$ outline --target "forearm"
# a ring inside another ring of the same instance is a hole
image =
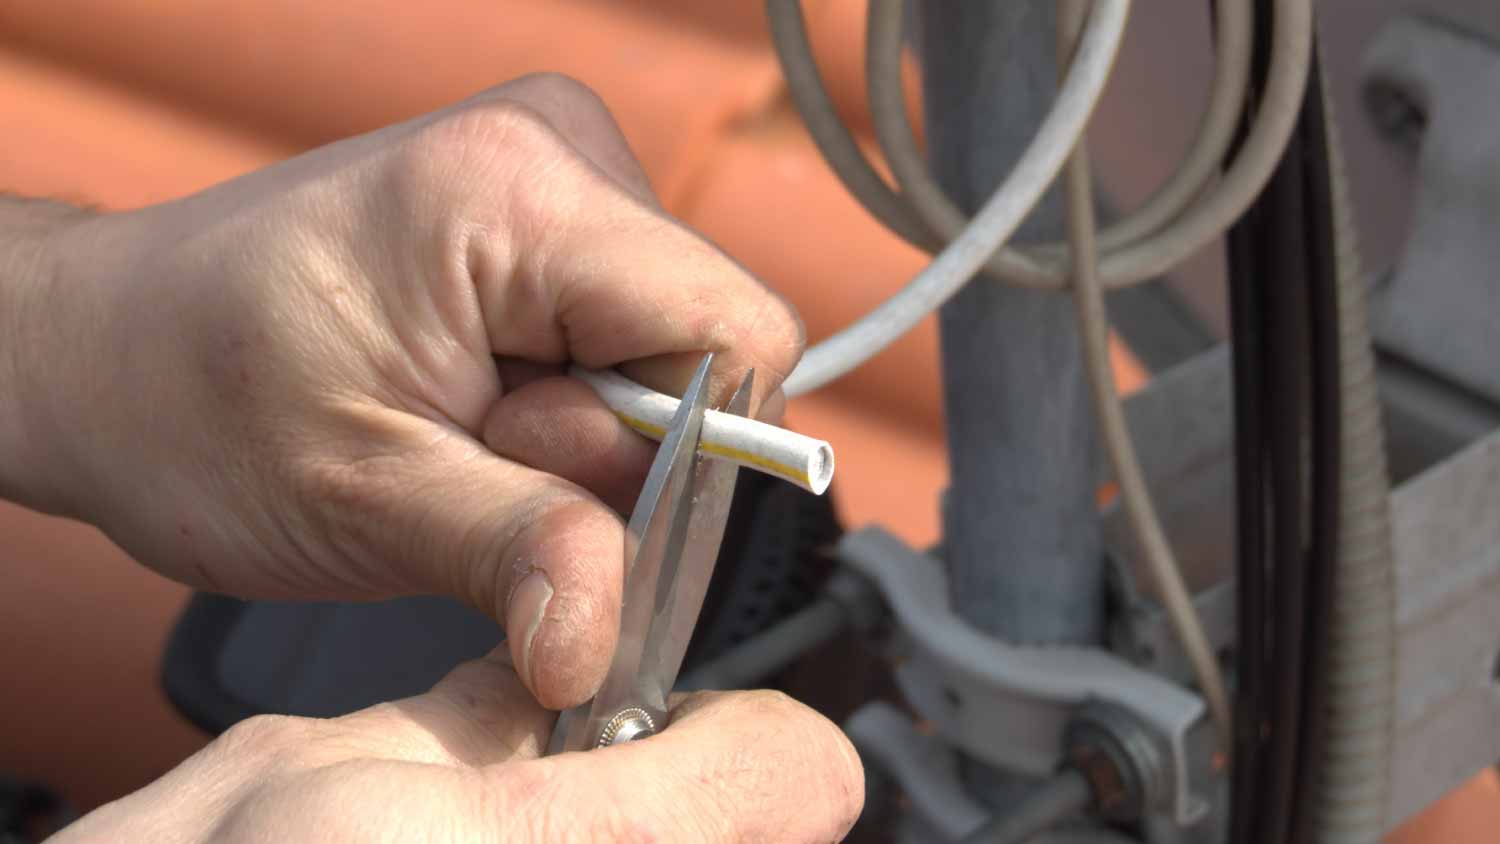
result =
[[[49,464],[55,464],[60,446],[46,429],[53,389],[66,389],[66,381],[58,372],[73,354],[67,347],[82,326],[70,325],[74,297],[63,295],[66,233],[90,213],[59,202],[0,196],[0,497],[54,512],[65,508],[54,482],[48,479]]]

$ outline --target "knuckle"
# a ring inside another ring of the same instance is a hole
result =
[[[221,737],[227,744],[236,744],[261,745],[286,739],[293,739],[305,730],[305,719],[293,716],[270,714],[260,714],[242,720],[231,726]]]
[[[316,525],[331,534],[342,534],[347,531],[359,532],[361,526],[376,524],[389,508],[389,501],[404,485],[400,472],[393,470],[399,461],[372,457],[363,459],[345,460],[322,458],[299,461],[294,473],[294,487],[298,492],[302,512],[315,515],[320,523]]]
[[[756,719],[780,719],[803,720],[812,711],[781,690],[767,689],[760,689],[746,692],[738,696],[738,705],[747,709],[746,716]]]
[[[502,618],[507,614],[512,590],[532,570],[543,565],[554,592],[542,626],[532,644],[533,682],[550,693],[545,703],[559,706],[585,698],[604,671],[613,650],[600,641],[601,632],[617,627],[619,567],[623,542],[619,520],[598,502],[563,489],[537,504],[510,535],[504,537],[484,559],[497,561],[499,570],[476,588],[490,587],[495,606]],[[560,695],[564,702],[551,699]],[[516,619],[505,618],[507,625]]]
[[[772,298],[774,302],[773,312],[779,322],[775,336],[782,338],[787,349],[794,358],[799,357],[806,347],[806,326],[800,314],[790,300],[778,293],[772,291]]]
[[[557,149],[562,144],[555,129],[542,112],[525,103],[502,99],[471,104],[435,122],[429,129],[429,141],[437,152],[447,151],[451,156],[470,158],[499,148],[514,154]]]
[[[561,72],[543,71],[520,77],[510,84],[542,99],[560,105],[565,108],[578,108],[607,113],[607,108],[603,100],[591,87],[577,79]]]
[[[302,753],[307,741],[318,731],[316,720],[292,716],[263,714],[250,717],[234,724],[215,741],[219,753],[230,757],[241,758],[249,756],[285,759],[298,756]]]
[[[750,350],[757,363],[777,385],[787,377],[804,350],[806,339],[805,327],[794,305],[776,291],[753,282],[755,286],[749,296],[759,303],[751,318],[738,322],[739,333],[737,345]]]
[[[841,764],[831,765],[834,770],[830,783],[831,798],[835,809],[835,820],[841,827],[841,834],[852,828],[862,812],[866,792],[864,769],[857,751],[844,733],[828,721],[826,730],[832,734],[833,746],[829,755],[841,759]]]
[[[592,553],[612,550],[595,546],[600,539],[611,543],[618,534],[619,521],[598,502],[560,485],[550,490],[541,491],[533,498],[528,510],[513,522],[513,529],[495,537],[481,554],[484,558],[507,561],[508,570],[501,573],[507,585],[516,582],[529,571],[536,560],[550,554],[569,560],[585,560]],[[589,594],[587,581],[603,575],[595,565],[564,565],[548,572],[556,589],[584,595]],[[566,542],[568,547],[547,547]]]
[[[400,200],[432,206],[434,219],[453,221],[441,232],[447,255],[466,257],[465,235],[476,229],[503,234],[511,249],[542,250],[556,224],[573,218],[590,186],[600,181],[544,113],[531,105],[506,98],[474,101],[432,121],[398,154],[391,192]]]
[[[498,659],[493,656],[485,656],[465,661],[450,669],[437,686],[448,690],[450,696],[476,717],[483,717],[484,702],[494,695],[496,689],[508,689],[515,676],[514,668],[508,659]]]
[[[576,777],[558,778],[556,768],[545,759],[522,765],[506,765],[491,767],[481,774],[485,780],[490,802],[509,809],[503,816],[509,818],[518,828],[513,831],[515,839],[544,844],[574,840],[597,840],[577,834],[588,827],[588,817],[580,817],[575,800],[579,794],[588,794],[592,784]]]
[[[864,771],[857,753],[845,734],[832,721],[780,691],[763,690],[746,694],[739,702],[746,710],[744,717],[769,725],[776,724],[775,740],[761,743],[767,747],[776,744],[785,749],[779,753],[772,751],[758,761],[763,765],[772,760],[771,768],[782,769],[794,760],[806,774],[808,781],[817,791],[818,805],[827,807],[829,821],[847,832],[862,811],[864,795]]]
[[[503,188],[518,175],[517,164],[542,159],[552,160],[564,146],[554,128],[541,112],[521,102],[503,99],[472,101],[434,118],[395,148],[386,164],[386,188],[399,202],[420,203],[437,200],[449,205],[465,197],[460,193],[477,181],[491,184],[486,200],[471,211],[492,204],[495,184]]]
[[[300,454],[289,461],[287,487],[290,491],[289,518],[313,573],[336,574],[340,578],[358,577],[375,584],[408,561],[429,550],[417,546],[434,538],[423,521],[434,500],[418,466],[425,460],[418,446],[404,453],[396,449],[361,455]]]

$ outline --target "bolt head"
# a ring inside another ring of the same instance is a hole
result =
[[[639,708],[631,707],[618,713],[607,723],[602,732],[597,747],[606,747],[648,737],[656,733],[656,726],[649,713]]]

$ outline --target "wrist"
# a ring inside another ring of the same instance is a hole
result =
[[[93,213],[60,202],[0,197],[0,497],[51,512],[64,512],[68,509],[57,475],[65,469],[55,411],[58,394],[68,392],[72,380],[62,373],[77,356],[82,327],[74,322],[78,290],[65,271],[69,234]]]

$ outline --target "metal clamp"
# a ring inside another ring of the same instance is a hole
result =
[[[1192,824],[1208,810],[1207,800],[1193,792],[1188,759],[1188,735],[1205,713],[1201,699],[1183,688],[1140,670],[1102,650],[1059,646],[1031,647],[1008,645],[983,634],[955,614],[950,604],[946,574],[938,560],[918,552],[877,527],[846,535],[837,549],[841,559],[876,583],[899,622],[897,679],[909,701],[953,743],[967,753],[992,764],[1037,777],[1053,772],[1064,758],[1064,732],[1076,707],[1094,700],[1118,705],[1165,738],[1169,751],[1165,773],[1172,817],[1181,825]]]
[[[1441,373],[1492,401],[1500,401],[1500,337],[1492,324],[1500,305],[1500,239],[1494,238],[1494,222],[1500,211],[1500,179],[1496,167],[1500,122],[1494,118],[1500,98],[1500,50],[1488,40],[1431,18],[1403,17],[1388,23],[1373,40],[1364,60],[1364,97],[1374,120],[1403,145],[1418,147],[1418,182],[1411,234],[1393,271],[1372,301],[1372,323],[1381,345],[1433,372]]]

